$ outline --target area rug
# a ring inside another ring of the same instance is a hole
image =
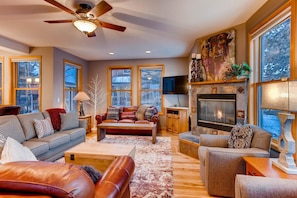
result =
[[[135,163],[135,171],[130,184],[131,188],[131,198],[168,198],[173,197],[173,172],[172,165],[171,142],[171,137],[157,137],[156,144],[152,144],[152,136],[135,136],[113,135],[106,135],[105,139],[101,140],[102,143],[121,144],[128,144],[136,146]],[[90,139],[89,138],[88,142],[97,142],[96,137],[94,137]]]

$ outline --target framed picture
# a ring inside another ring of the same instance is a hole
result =
[[[235,37],[236,33],[234,29],[223,32],[217,35],[209,37],[209,38],[202,40],[201,45],[201,53],[202,65],[206,73],[206,81],[218,81],[225,80],[225,73],[235,62]]]

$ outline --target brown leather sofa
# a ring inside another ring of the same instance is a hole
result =
[[[147,117],[146,111],[144,111],[144,114],[143,119],[138,119],[137,116],[138,111],[140,106],[125,106],[121,107],[117,107],[119,108],[119,115],[114,119],[109,119],[108,116],[108,109],[106,113],[99,114],[95,116],[97,123],[97,125],[104,122],[119,123],[142,123],[140,124],[152,122],[156,124],[158,129],[159,116],[157,108],[153,106],[150,106],[150,110],[154,110],[151,112],[153,112],[151,116]],[[135,130],[115,129],[107,129],[106,132],[108,134],[130,135],[152,135],[152,131],[150,130]],[[113,108],[114,107],[110,107],[108,108]]]
[[[78,166],[69,164],[40,161],[12,162],[1,165],[0,172],[0,197],[55,197],[96,198],[123,198],[130,198],[130,188],[129,184],[135,168],[135,164],[132,158],[128,156],[120,156],[114,160],[107,170],[103,174],[100,180],[95,185],[88,174]]]

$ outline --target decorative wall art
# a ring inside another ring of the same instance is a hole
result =
[[[235,37],[236,33],[233,29],[208,38],[202,41],[201,46],[201,53],[202,65],[205,67],[206,77],[205,81],[217,81],[226,80],[224,75],[226,70],[232,66],[235,62]]]

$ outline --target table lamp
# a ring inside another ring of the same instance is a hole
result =
[[[292,135],[291,128],[292,122],[295,118],[295,115],[289,112],[297,112],[297,81],[279,81],[267,84],[263,83],[262,88],[262,103],[261,107],[264,109],[282,110],[277,114],[281,124],[281,133],[278,138],[278,148],[280,152],[278,160],[273,161],[273,165],[277,167],[288,174],[297,174],[297,170],[293,155],[296,149],[295,145],[295,141]]]
[[[78,100],[80,103],[80,112],[79,110],[80,116],[85,116],[85,114],[83,108],[83,101],[85,101],[90,100],[89,96],[84,92],[83,91],[79,91],[73,99],[74,100]]]

